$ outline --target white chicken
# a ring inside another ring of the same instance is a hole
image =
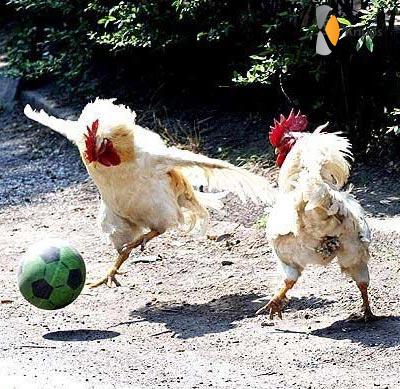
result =
[[[306,266],[312,264],[327,265],[336,257],[342,271],[355,280],[363,298],[363,318],[367,321],[375,318],[371,311],[368,297],[369,273],[368,269],[370,233],[362,208],[349,191],[339,191],[348,180],[350,168],[349,162],[352,158],[349,140],[337,133],[321,133],[327,124],[319,127],[312,133],[303,133],[308,124],[305,115],[294,115],[292,110],[288,118],[281,116],[280,121],[275,121],[269,134],[270,142],[275,148],[277,156],[277,165],[282,167],[279,174],[279,191],[278,198],[268,219],[268,233],[272,241],[275,253],[283,273],[284,285],[266,305],[260,309],[257,313],[269,312],[271,319],[276,313],[281,319],[283,305],[287,291],[293,287]]]
[[[48,116],[44,111],[34,112],[29,105],[24,108],[25,115],[63,135],[77,145],[83,162],[98,188],[101,195],[99,219],[103,232],[107,234],[118,253],[117,259],[105,277],[96,282],[92,286],[120,284],[115,277],[118,271],[133,249],[139,246],[143,247],[150,240],[170,229],[186,224],[192,229],[195,225],[206,226],[208,218],[207,206],[218,207],[220,203],[215,193],[202,193],[195,191],[193,185],[205,185],[209,191],[235,192],[243,201],[250,199],[254,201],[270,201],[273,191],[265,179],[226,162],[190,152],[167,146],[158,134],[135,124],[135,113],[125,106],[114,104],[114,99],[97,99],[85,107],[77,121],[64,120]]]

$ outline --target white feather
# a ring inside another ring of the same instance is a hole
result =
[[[349,160],[352,160],[349,141],[338,133],[320,133],[325,126],[321,126],[314,133],[298,135],[296,143],[284,161],[279,176],[279,199],[273,209],[269,218],[268,231],[272,239],[278,258],[293,269],[302,269],[308,264],[328,264],[337,255],[339,262],[343,268],[350,268],[354,276],[361,274],[368,259],[368,244],[370,240],[370,233],[362,208],[349,191],[341,192],[340,190],[345,184],[349,176],[350,168]],[[335,236],[340,242],[340,249],[329,258],[320,255],[320,245],[323,240]]]
[[[76,121],[66,120],[61,119],[50,116],[43,110],[41,110],[38,112],[33,110],[30,105],[26,105],[24,109],[24,114],[29,118],[51,129],[69,139],[70,141],[75,142],[81,137],[82,133],[79,129]]]
[[[104,131],[111,129],[120,125],[131,126],[135,125],[136,113],[126,106],[114,104],[116,99],[104,99],[96,98],[95,101],[90,103],[85,106],[78,120],[80,127],[86,129],[86,126],[90,126],[95,120],[99,120],[100,124]]]

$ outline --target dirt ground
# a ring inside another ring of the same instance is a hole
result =
[[[373,233],[371,268],[371,300],[376,313],[388,317],[368,325],[346,321],[351,313],[360,310],[361,302],[355,285],[341,274],[335,263],[326,268],[315,267],[307,270],[292,292],[283,320],[271,321],[264,316],[254,317],[255,311],[273,294],[278,282],[276,267],[270,246],[258,221],[262,213],[261,207],[242,206],[230,201],[223,212],[214,214],[210,234],[230,234],[216,241],[172,232],[152,242],[140,256],[161,259],[154,263],[136,263],[132,260],[125,265],[126,274],[120,277],[123,287],[86,289],[74,303],[60,311],[41,311],[28,304],[19,293],[16,283],[16,270],[19,259],[29,245],[41,238],[56,237],[67,239],[81,252],[86,261],[89,281],[104,274],[115,254],[96,226],[98,194],[83,168],[76,151],[66,140],[23,119],[19,113],[11,116],[3,113],[0,117],[0,284],[0,388],[7,388],[255,388],[397,388],[400,384],[400,292],[399,287],[400,219],[399,215],[400,185],[398,164],[382,168],[357,165],[352,178],[356,194],[368,211]]]

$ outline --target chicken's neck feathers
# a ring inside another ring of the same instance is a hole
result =
[[[305,135],[298,140],[286,158],[279,175],[279,187],[281,191],[287,192],[295,189],[306,182],[325,183],[336,189],[340,189],[347,181],[350,171],[350,165],[348,160],[352,159],[351,148],[349,141],[337,133],[313,133]]]

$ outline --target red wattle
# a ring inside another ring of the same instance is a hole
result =
[[[120,165],[121,161],[120,157],[118,154],[115,150],[113,146],[111,141],[107,141],[106,143],[102,144],[98,152],[98,156],[97,158],[98,162],[102,164],[107,167]]]
[[[287,153],[280,153],[277,155],[276,164],[279,167],[281,167],[287,155]]]

